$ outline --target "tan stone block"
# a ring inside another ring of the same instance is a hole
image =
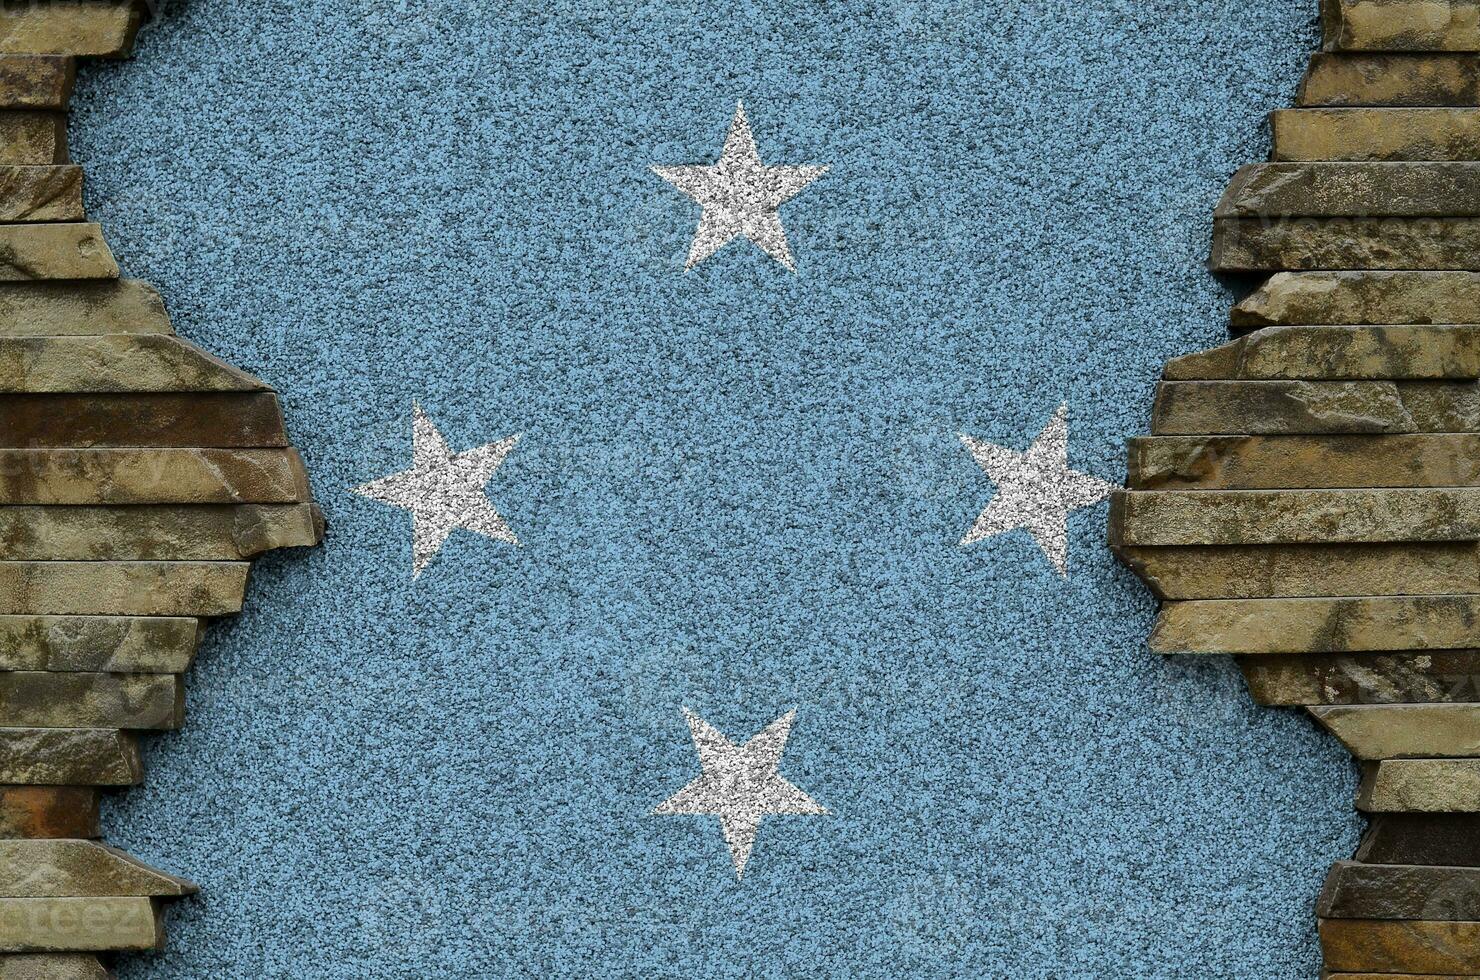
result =
[[[1301,87],[1298,104],[1303,107],[1404,106],[1427,107],[1480,105],[1480,58],[1469,54],[1391,53],[1318,53],[1313,55]]]
[[[121,279],[78,282],[37,282],[0,284],[0,336],[47,336],[125,334],[173,334],[173,329],[163,301],[153,286],[139,280]]]
[[[1158,383],[1151,430],[1156,435],[1211,434],[1345,434],[1366,433],[1473,432],[1480,429],[1480,385],[1470,382],[1408,381],[1193,381]]]
[[[1480,921],[1480,868],[1397,865],[1369,865],[1351,861],[1336,862],[1329,873],[1317,904],[1317,915],[1324,919],[1420,920],[1428,921]]]
[[[193,618],[86,616],[0,615],[0,669],[14,671],[150,673],[179,674],[187,670],[193,661],[199,638],[199,621]]]
[[[1461,976],[1480,976],[1480,922],[1436,922],[1382,921],[1378,919],[1323,919],[1320,923],[1320,941],[1329,971],[1388,971],[1412,978],[1412,974],[1457,974]]]
[[[1239,657],[1239,664],[1254,700],[1261,705],[1290,707],[1307,705],[1460,702],[1480,701],[1480,651],[1471,649],[1406,652],[1378,652],[1351,654],[1267,654]]]
[[[316,506],[290,505],[103,507],[68,506],[48,507],[0,507],[0,559],[19,561],[241,561],[278,548],[314,546],[323,538],[323,519]]]
[[[0,450],[0,505],[60,505],[291,503],[310,500],[310,493],[302,461],[294,449],[118,449],[70,450]]]
[[[1364,764],[1362,781],[1358,791],[1357,808],[1365,812],[1419,812],[1480,813],[1480,759],[1389,759]]]
[[[1480,487],[1417,489],[1214,491],[1117,491],[1112,497],[1109,525],[1111,546],[1314,544],[1480,540]]]
[[[113,975],[105,969],[97,957],[91,954],[12,954],[0,956],[0,980],[111,980]]]
[[[1323,161],[1480,160],[1480,108],[1302,108],[1278,110],[1271,114],[1273,133],[1273,161]]]
[[[58,56],[0,54],[0,107],[11,109],[38,109],[65,111],[68,107],[75,80],[75,59]]]
[[[1388,544],[1124,547],[1115,551],[1161,599],[1184,600],[1292,597],[1412,596],[1443,595],[1480,591],[1480,563],[1474,542]]]
[[[170,617],[208,617],[234,615],[243,605],[249,564],[244,562],[85,562],[41,561],[37,562],[0,562],[0,614],[165,616]]]
[[[1324,45],[1331,50],[1402,51],[1480,51],[1480,10],[1472,0],[1322,0],[1321,11]]]
[[[0,786],[0,837],[35,839],[79,839],[100,837],[99,814],[99,791],[91,787],[41,786]]]
[[[20,897],[24,898],[129,896],[178,897],[194,894],[200,890],[193,883],[161,872],[137,860],[120,850],[87,840],[0,840],[0,897]]]
[[[1137,490],[1208,490],[1375,487],[1462,487],[1480,484],[1480,435],[1461,433],[1409,435],[1263,436],[1138,437],[1128,441],[1128,485]]]
[[[1245,166],[1234,175],[1215,212],[1217,218],[1333,217],[1356,218],[1387,217],[1455,217],[1480,215],[1480,162],[1334,162],[1262,163]]]
[[[223,362],[178,337],[167,335],[109,335],[89,336],[0,338],[0,393],[30,393],[219,392],[268,390],[264,382]]]
[[[66,113],[47,111],[0,109],[0,165],[42,166],[69,163]]]
[[[54,223],[0,225],[0,281],[10,282],[36,280],[91,279],[116,279],[120,271],[96,223]]]
[[[170,730],[180,728],[184,717],[183,687],[178,677],[164,674],[18,672],[0,672],[0,715],[8,724],[33,728],[115,728],[127,730]]]
[[[142,780],[142,766],[137,744],[133,737],[121,731],[108,729],[48,729],[28,727],[0,727],[0,783],[23,785],[86,786],[117,786],[134,785]]]
[[[21,449],[115,447],[179,447],[252,448],[283,447],[287,445],[281,410],[276,395],[269,392],[245,393],[77,395],[0,395],[0,447]]]
[[[1354,653],[1373,651],[1451,650],[1480,647],[1480,595],[1429,596],[1402,595],[1385,597],[1301,598],[1173,602],[1163,606],[1150,641],[1153,650],[1164,653],[1232,653],[1237,654]]]
[[[1231,326],[1237,331],[1273,325],[1359,324],[1459,324],[1480,322],[1480,274],[1461,271],[1319,271],[1277,273],[1265,281],[1257,290],[1232,309]]]
[[[1480,756],[1480,704],[1452,703],[1429,704],[1315,705],[1308,708],[1311,714],[1358,758],[1366,760],[1405,758],[1459,758]]]
[[[1480,975],[1480,922],[1394,921],[1362,919],[1331,919],[1320,921],[1321,941],[1327,967],[1333,971],[1389,971],[1409,975],[1458,974],[1464,976]]]
[[[120,58],[129,56],[137,32],[147,18],[145,5],[137,0],[45,0],[45,2],[6,6],[0,13],[0,53],[71,55],[81,57]]]
[[[145,897],[98,897],[90,898],[0,898],[0,952],[47,952],[94,951],[138,952],[161,948],[163,941],[163,931],[159,919],[158,900]]]
[[[1468,269],[1480,264],[1473,251],[1480,242],[1480,218],[1299,218],[1216,218],[1211,266],[1215,272],[1244,273],[1355,268],[1405,270]]]
[[[1480,376],[1480,327],[1464,325],[1418,325],[1354,326],[1281,326],[1264,328],[1208,351],[1175,358],[1168,362],[1163,373],[1166,380],[1331,380],[1475,379]]]
[[[0,223],[23,222],[78,222],[84,219],[82,192],[84,174],[79,166],[0,166]]]

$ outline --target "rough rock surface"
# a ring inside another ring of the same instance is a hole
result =
[[[194,887],[91,840],[100,834],[98,787],[129,786],[143,778],[136,733],[176,728],[184,721],[183,685],[206,620],[241,610],[251,558],[275,548],[315,545],[325,529],[300,458],[288,445],[278,398],[263,382],[175,336],[159,293],[146,283],[123,279],[98,226],[85,220],[82,169],[67,164],[67,116],[78,56],[126,56],[149,8],[142,0],[47,0],[0,6],[0,725],[0,955],[0,971],[0,980],[98,980],[107,974],[93,954],[154,949],[162,942],[159,900],[192,894]]]

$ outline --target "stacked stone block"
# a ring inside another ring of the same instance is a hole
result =
[[[1355,859],[1336,863],[1318,900],[1320,938],[1330,980],[1480,976],[1480,35],[1480,3],[1472,0],[1324,0],[1325,50],[1313,56],[1296,108],[1273,113],[1273,160],[1236,173],[1216,212],[1212,267],[1217,272],[1268,277],[1233,310],[1231,343],[1169,362],[1156,396],[1151,435],[1129,442],[1128,488],[1112,501],[1111,544],[1165,602],[1150,643],[1161,653],[1236,654],[1253,697],[1262,704],[1303,708],[1350,749],[1365,769],[1356,804],[1372,821]]]
[[[176,336],[158,292],[145,283],[123,279],[99,228],[84,217],[82,170],[69,162],[65,122],[78,57],[125,57],[149,11],[133,0],[45,0],[0,6],[0,980],[103,978],[107,954],[154,949],[162,942],[160,902],[194,892],[191,883],[154,870],[99,842],[99,792],[138,783],[142,775],[137,739],[141,733],[176,728],[183,720],[182,674],[190,667],[206,620],[241,610],[251,558],[274,548],[315,545],[323,532],[300,459],[288,443],[277,397],[265,384]]]

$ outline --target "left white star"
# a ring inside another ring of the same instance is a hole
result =
[[[825,815],[829,812],[801,790],[777,774],[778,767],[796,714],[794,709],[739,746],[688,709],[683,709],[703,773],[654,810],[655,815],[712,815],[718,817],[739,880],[751,855],[762,817],[773,814]]]
[[[421,574],[454,530],[460,528],[500,541],[518,545],[517,537],[486,496],[486,484],[518,442],[518,435],[462,453],[453,454],[444,438],[418,403],[413,405],[413,468],[352,489],[353,493],[413,512],[413,579]]]
[[[1067,577],[1067,514],[1105,499],[1117,488],[1113,484],[1068,468],[1068,404],[1062,404],[1025,453],[964,435],[960,438],[999,489],[960,544],[966,546],[1019,528],[1028,530],[1061,577]]]
[[[827,166],[767,166],[761,162],[743,104],[738,105],[718,161],[712,165],[652,166],[653,172],[702,205],[700,221],[684,268],[692,268],[738,237],[745,237],[792,272],[796,268],[778,212],[779,206],[790,199],[828,170]]]

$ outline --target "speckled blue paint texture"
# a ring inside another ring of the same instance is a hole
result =
[[[1071,465],[1118,483],[1125,436],[1143,432],[1163,360],[1220,342],[1232,295],[1203,269],[1214,204],[1235,167],[1267,155],[1266,111],[1289,104],[1315,37],[1315,0],[1079,0],[474,4],[461,0],[189,0],[146,31],[135,62],[84,70],[72,130],[92,209],[128,273],[160,285],[182,334],[276,385],[332,527],[325,547],[261,562],[244,616],[214,627],[189,681],[187,728],[149,743],[147,783],[106,808],[111,840],[205,889],[171,911],[168,952],[123,964],[123,978],[645,976],[1307,978],[1318,970],[1312,904],[1326,867],[1355,846],[1354,773],[1344,751],[1300,716],[1252,707],[1231,662],[1164,662],[1145,649],[1155,602],[1104,547],[1105,504],[1074,515],[1067,582],[1021,531],[965,550],[957,543],[994,492],[958,434],[1025,448],[1062,400],[1071,406]],[[744,242],[683,273],[698,208],[648,167],[713,159],[742,98],[767,162],[832,166],[782,212],[799,270],[793,275]],[[457,534],[413,583],[408,516],[347,491],[409,465],[412,400],[422,402],[456,449],[525,434],[489,489],[523,547]],[[679,708],[686,705],[738,740],[798,708],[781,771],[833,814],[768,819],[741,884],[713,820],[648,815],[699,770]]]

